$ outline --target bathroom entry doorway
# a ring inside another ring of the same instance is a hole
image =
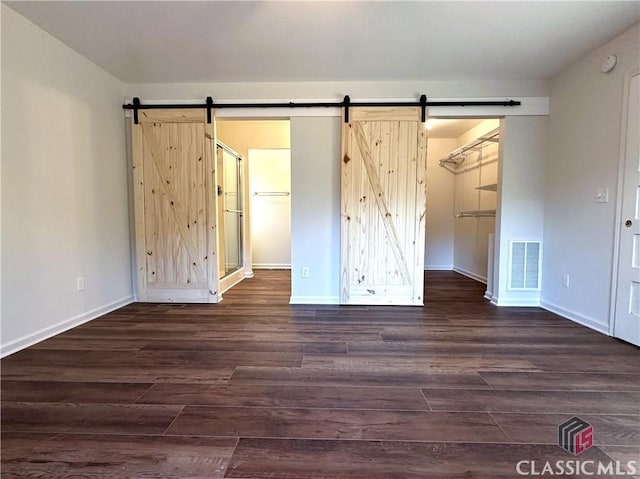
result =
[[[229,240],[229,249],[220,244],[219,250],[238,259],[237,265],[227,258],[219,263],[220,274],[237,266],[236,270],[220,280],[220,291],[223,293],[245,278],[253,278],[255,269],[291,269],[291,189],[290,121],[286,119],[256,119],[216,118],[216,138],[241,158],[238,163],[239,190],[238,204],[231,204],[232,195],[226,195],[227,205],[224,209],[242,211],[236,215],[242,227],[234,223],[234,231],[239,231],[241,240],[235,250],[230,245],[234,243]],[[232,211],[222,212],[219,200],[218,216],[224,214],[226,220],[232,221]],[[226,238],[220,231],[219,238]],[[233,184],[233,178],[225,178]]]

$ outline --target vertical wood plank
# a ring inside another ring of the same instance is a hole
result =
[[[207,266],[207,291],[210,302],[218,302],[219,298],[219,281],[217,252],[219,251],[218,232],[216,217],[219,210],[217,190],[215,142],[215,115],[212,124],[205,124],[204,139],[205,166],[204,171],[205,175],[204,182],[205,187],[206,243],[206,252],[205,259]]]
[[[426,229],[426,213],[427,209],[426,190],[427,170],[428,134],[425,123],[418,122],[417,128],[418,132],[417,171],[416,194],[416,240],[416,245],[422,245],[422,247],[415,248],[415,257],[414,270],[415,274],[413,283],[414,285],[414,295],[416,302],[423,304],[424,300],[423,296],[424,288],[424,264]]]
[[[139,301],[146,301],[146,262],[145,239],[145,200],[144,169],[143,165],[144,159],[144,151],[141,125],[131,124],[132,131],[133,167],[134,211],[134,216],[136,263],[136,280],[137,296]]]
[[[340,303],[345,304],[350,304],[351,264],[351,260],[350,247],[352,244],[351,230],[352,226],[352,215],[351,208],[353,203],[351,197],[353,190],[352,177],[351,173],[352,167],[352,159],[348,156],[351,149],[351,129],[350,124],[342,122],[341,169],[341,180],[342,184],[341,188],[342,192],[341,197],[341,253],[340,262],[341,266],[340,289]],[[342,114],[342,118],[344,118],[345,113],[343,108]]]
[[[163,200],[162,202],[163,191],[157,189],[160,183],[145,141],[141,124],[140,127],[144,156],[143,160],[144,170],[144,182],[145,186],[144,190],[145,230],[145,237],[146,241],[145,248],[146,279],[147,285],[158,282],[162,282],[165,274],[164,265],[158,252],[162,250],[162,235],[158,233],[157,218],[163,216],[162,208]]]
[[[407,135],[407,140],[404,147],[406,152],[406,160],[408,164],[408,177],[407,181],[405,210],[406,214],[405,221],[405,242],[407,254],[406,260],[409,268],[411,268],[411,276],[412,284],[416,274],[414,262],[414,258],[416,250],[416,236],[417,232],[416,215],[417,204],[416,199],[417,181],[418,183],[417,160],[418,130],[420,122],[402,122]],[[416,301],[415,288],[414,284],[411,294],[411,302],[415,304]]]

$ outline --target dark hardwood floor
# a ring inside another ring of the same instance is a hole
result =
[[[495,308],[482,299],[485,286],[451,272],[428,272],[426,278],[425,307],[289,306],[289,274],[276,271],[261,271],[226,294],[221,305],[133,304],[15,354],[2,360],[2,477],[75,478],[203,478],[288,479],[515,478],[517,461],[552,461],[577,459],[557,446],[557,425],[576,415],[593,425],[596,445],[578,457],[582,460],[640,459],[640,350],[537,308]]]

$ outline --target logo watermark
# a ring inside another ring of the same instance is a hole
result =
[[[574,417],[559,425],[558,430],[558,445],[567,451],[576,456],[587,450],[593,446],[593,426],[577,417]]]
[[[571,460],[542,461],[528,460],[519,461],[515,468],[517,473],[522,476],[569,476],[573,475],[590,476],[632,476],[640,473],[640,461],[633,460],[626,462],[619,461],[581,460],[575,459]],[[578,456],[589,449],[594,445],[594,429],[592,425],[577,417],[573,417],[558,426],[558,446],[574,456]]]

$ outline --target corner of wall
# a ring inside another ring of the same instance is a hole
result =
[[[542,306],[572,320],[602,332],[610,331],[613,275],[616,202],[619,196],[618,185],[624,77],[632,72],[637,72],[640,66],[640,52],[638,48],[640,23],[586,55],[574,64],[564,69],[551,80],[549,150],[545,171],[544,255],[543,260]],[[618,56],[618,64],[611,73],[602,73],[600,67],[603,57],[613,52]],[[609,203],[595,203],[594,196],[597,188],[609,188]],[[571,287],[563,287],[563,275],[570,275]]]

